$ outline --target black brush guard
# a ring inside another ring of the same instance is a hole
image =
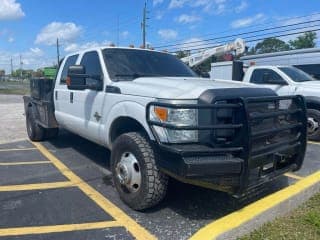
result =
[[[302,96],[274,96],[270,97],[255,97],[219,100],[212,104],[176,104],[152,102],[147,105],[147,121],[156,140],[155,147],[159,154],[158,164],[160,168],[168,174],[184,182],[225,191],[237,195],[241,195],[277,177],[286,172],[298,170],[302,165],[306,149],[307,139],[307,121],[305,100]],[[151,106],[164,107],[178,109],[198,109],[200,121],[202,114],[211,115],[210,123],[200,123],[196,126],[179,125],[153,121],[148,117]],[[157,136],[154,126],[162,127],[175,130],[199,130],[199,142],[195,143],[174,144],[162,143]],[[219,111],[222,111],[222,121],[216,121],[219,117]],[[229,118],[224,116],[229,110]]]

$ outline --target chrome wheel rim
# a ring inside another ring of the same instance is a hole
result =
[[[133,193],[138,191],[140,189],[141,183],[141,171],[139,163],[135,156],[130,152],[124,152],[121,156],[120,161],[117,163],[115,171],[116,171],[116,175],[117,179],[122,186],[126,188],[129,192]]]
[[[309,117],[308,117],[308,133],[311,134],[315,133],[319,128],[319,123],[315,118]]]

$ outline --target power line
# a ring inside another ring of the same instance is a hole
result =
[[[260,34],[246,37],[242,38],[247,42],[248,42],[248,37],[250,41],[250,37],[251,38],[264,36],[272,34],[278,34],[288,32],[305,29],[308,28],[316,27],[320,26],[319,24],[314,24],[316,25],[306,27],[304,26],[296,28],[283,30],[267,33]],[[204,43],[191,46],[193,47],[202,47],[210,45],[215,44],[225,43],[229,41],[232,41],[231,37],[232,36],[228,37],[222,41],[218,41],[213,43]],[[173,51],[173,49],[179,49],[179,47],[170,48],[172,49],[170,50]],[[313,31],[311,30],[307,30],[304,32]],[[319,21],[320,23],[320,20],[316,20]],[[190,44],[189,42],[188,44]]]
[[[255,42],[264,40],[268,38],[274,38],[290,36],[294,35],[301,34],[308,32],[313,32],[320,31],[320,28],[316,28],[318,29],[315,29],[303,31],[291,33],[278,35],[275,35],[267,37],[254,39],[246,41],[246,43],[251,42]],[[191,51],[204,50],[209,48],[218,47],[228,42],[226,41],[224,42],[219,42],[222,44],[208,46],[206,47],[196,48],[184,49],[187,51]],[[170,53],[174,53],[176,51],[170,51]]]
[[[237,34],[233,34],[219,37],[206,39],[202,40],[192,41],[193,42],[188,42],[188,44],[201,43],[216,40],[225,38],[236,37],[250,34],[267,31],[284,28],[286,28],[299,25],[311,23],[318,22],[320,21],[320,19],[316,19],[318,20],[307,21],[293,24],[291,24],[275,27],[273,27],[262,29],[246,32],[244,32]],[[156,48],[162,48],[173,47],[181,45],[183,45],[186,43],[181,43],[177,44],[172,44],[160,46],[153,47]]]
[[[242,30],[245,29],[255,28],[258,26],[263,26],[267,25],[276,24],[284,21],[291,20],[289,21],[294,20],[309,17],[314,17],[312,16],[320,15],[320,12],[316,12],[316,13],[305,15],[294,17],[290,17],[284,18],[280,20],[275,21],[271,21],[267,23],[263,23],[257,24],[250,26],[242,28]],[[234,29],[231,29],[223,31],[201,35],[195,36],[198,38],[202,37],[206,37],[215,35],[229,32],[233,32],[237,30]],[[186,40],[187,39],[179,39],[181,40],[170,41],[172,43],[179,43]],[[187,32],[190,33],[190,30]],[[164,41],[164,42],[168,42],[169,41]]]

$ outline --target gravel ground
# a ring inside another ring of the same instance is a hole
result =
[[[25,120],[24,111],[23,100],[21,95],[0,95],[0,144],[5,143],[11,142],[19,140],[26,139],[27,137],[25,125]]]

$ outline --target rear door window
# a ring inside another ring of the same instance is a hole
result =
[[[66,80],[68,72],[68,68],[71,66],[76,64],[77,59],[79,55],[77,54],[78,55],[73,55],[68,57],[65,62],[61,75],[60,80],[60,84],[64,85],[66,84]]]

